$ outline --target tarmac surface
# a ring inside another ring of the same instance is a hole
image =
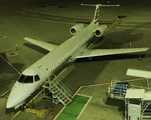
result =
[[[64,2],[41,5],[29,6],[15,6],[6,4],[1,1],[0,8],[0,55],[3,57],[0,57],[0,94],[2,95],[9,90],[10,90],[13,84],[18,77],[20,72],[49,52],[30,44],[23,40],[24,37],[29,37],[48,42],[59,44],[63,43],[66,39],[70,37],[69,29],[78,22],[89,23],[93,17],[94,11],[94,7],[86,7],[80,6],[80,2]],[[85,59],[76,60],[75,63],[70,65],[59,77],[66,86],[74,93],[80,86],[84,86],[78,92],[80,94],[92,96],[92,98],[78,119],[81,120],[110,120],[111,118],[114,120],[122,120],[122,116],[118,106],[123,106],[123,102],[117,105],[117,101],[112,101],[113,104],[106,104],[106,92],[111,80],[113,79],[118,80],[132,79],[134,77],[126,76],[126,72],[128,68],[140,69],[145,70],[150,70],[151,64],[151,50],[141,53],[141,60],[138,60],[139,54],[120,55],[99,57],[95,57],[91,60]],[[121,4],[121,7],[110,7],[112,8],[105,7],[101,8],[100,23],[107,23],[108,29],[103,40],[96,41],[91,48],[128,48],[131,41],[133,47],[151,47],[150,41],[151,21],[150,23],[151,18],[150,13],[151,7],[148,0],[142,2],[134,1],[130,3],[125,2],[121,3],[117,0],[117,2],[110,2],[110,4]],[[7,94],[0,99],[0,119],[6,120],[10,119],[21,120],[27,119],[48,120],[53,119],[55,116],[63,106],[60,104],[55,105],[50,100],[44,99],[41,93],[35,100],[35,110],[46,110],[44,117],[40,117],[33,113],[25,111],[18,114],[14,113],[9,114],[5,114],[5,107],[8,94]],[[138,82],[132,82],[139,85],[145,84],[144,81]],[[107,4],[107,1],[103,0],[101,4]],[[96,84],[93,86],[85,86],[89,84]],[[124,17],[118,20],[117,16]],[[14,67],[10,66],[11,63]],[[96,83],[100,83],[97,86]],[[32,108],[32,105],[28,106]],[[38,114],[38,111],[34,112]],[[108,84],[101,84],[106,83]]]

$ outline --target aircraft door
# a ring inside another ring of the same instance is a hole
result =
[[[39,78],[43,81],[46,81],[48,78],[48,69],[43,66],[41,66],[37,68],[40,70],[40,77],[42,78]]]

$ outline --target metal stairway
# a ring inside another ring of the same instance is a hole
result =
[[[52,93],[53,103],[58,104],[56,103],[60,102],[64,105],[65,105],[69,104],[72,100],[72,94],[70,90],[60,81],[57,79],[52,80],[54,81],[49,81],[44,85],[42,86],[47,89]]]
[[[116,99],[124,100],[125,98],[125,96],[127,89],[131,88],[130,87],[129,83],[125,81],[122,81],[112,80],[110,86],[108,88],[108,92],[107,93],[108,97]]]
[[[144,105],[142,113],[143,112],[144,113],[147,108],[151,103],[150,101],[147,101]]]

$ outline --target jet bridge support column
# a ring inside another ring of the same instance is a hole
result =
[[[143,120],[142,117],[142,108],[141,110],[142,106],[142,99],[144,98],[145,90],[146,89],[129,89],[126,91],[125,100],[125,120]]]
[[[144,98],[142,100],[142,109],[141,112],[142,110],[141,115],[142,120],[146,119],[144,120],[150,120],[151,118],[151,91],[146,91],[144,95]]]

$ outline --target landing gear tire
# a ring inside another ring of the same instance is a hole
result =
[[[26,104],[24,103],[24,104],[20,106],[22,107],[20,107],[23,112],[26,108]]]

